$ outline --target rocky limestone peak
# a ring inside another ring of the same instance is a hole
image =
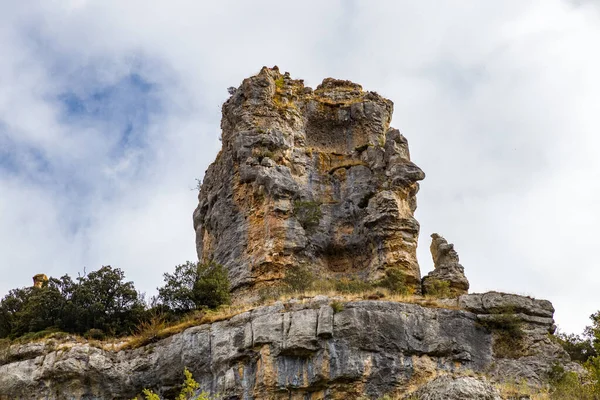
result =
[[[292,266],[304,265],[323,277],[353,277],[368,280],[378,279],[389,269],[398,269],[405,273],[407,284],[420,293],[420,274],[416,253],[419,225],[414,216],[418,183],[426,175],[410,159],[407,140],[399,131],[390,127],[393,108],[392,102],[349,81],[327,78],[314,90],[276,68],[264,68],[258,74],[244,80],[239,87],[228,89],[231,96],[222,107],[222,150],[206,172],[193,218],[198,256],[201,261],[211,260],[226,266],[234,292],[239,293],[278,283]]]
[[[434,264],[434,270],[423,278],[423,294],[432,294],[440,289],[435,285],[439,282],[448,282],[449,286],[450,295],[457,296],[468,293],[469,283],[464,273],[464,268],[459,262],[459,257],[452,244],[448,243],[446,239],[437,233],[433,233],[430,248]]]

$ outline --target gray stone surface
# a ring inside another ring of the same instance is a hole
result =
[[[542,310],[549,310],[545,302],[513,295],[492,293],[461,296],[459,302],[471,306],[461,309],[429,308],[414,304],[379,301],[360,301],[345,303],[341,311],[334,313],[330,305],[332,300],[320,295],[312,301],[281,303],[254,309],[227,320],[190,328],[179,334],[135,350],[114,351],[97,348],[88,343],[78,343],[72,340],[61,344],[49,341],[14,346],[0,354],[0,399],[130,399],[144,388],[150,388],[164,395],[173,395],[183,378],[182,371],[187,366],[204,389],[231,399],[289,399],[290,393],[300,398],[311,393],[315,398],[330,399],[363,395],[373,399],[385,394],[403,395],[425,376],[458,373],[469,370],[488,374],[499,379],[524,379],[535,384],[543,383],[551,365],[556,361],[568,363],[568,358],[562,349],[550,340],[547,333],[553,322],[552,317],[538,317]],[[514,315],[522,321],[527,349],[519,359],[507,359],[494,354],[495,334],[480,326],[478,321],[497,308],[497,304],[519,308],[524,312]],[[475,390],[478,386],[458,379],[456,393],[465,388]],[[488,295],[495,300],[499,295],[502,301],[482,301]]]
[[[433,379],[408,398],[416,400],[502,400],[499,391],[490,383],[480,378],[468,377],[456,377],[446,375]]]
[[[473,294],[460,296],[458,303],[460,307],[476,313],[485,313],[504,312],[509,311],[517,313],[522,313],[533,316],[552,318],[555,310],[551,303],[547,300],[540,300],[529,297],[492,291],[481,294]]]

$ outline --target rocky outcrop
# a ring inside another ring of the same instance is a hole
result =
[[[0,353],[0,399],[130,399],[144,388],[151,388],[165,396],[171,396],[181,381],[184,366],[190,370],[203,389],[219,394],[228,399],[345,399],[365,396],[373,400],[385,394],[403,396],[413,392],[432,379],[444,375],[453,377],[434,381],[417,393],[424,399],[451,398],[456,397],[431,397],[445,379],[453,379],[445,393],[488,391],[487,386],[457,377],[465,374],[482,373],[498,380],[524,380],[541,385],[554,362],[566,363],[569,356],[547,336],[553,326],[552,309],[550,302],[492,292],[485,294],[464,295],[447,303],[446,308],[428,307],[414,304],[379,301],[357,301],[331,306],[333,300],[322,295],[305,302],[293,301],[256,308],[227,320],[190,328],[181,333],[142,348],[124,351],[103,350],[88,343],[55,343],[49,341],[11,347]],[[502,337],[502,327],[486,325],[484,320],[510,315],[523,333],[520,354],[497,353],[496,341]]]
[[[48,277],[44,274],[37,274],[33,276],[33,287],[41,288],[48,280]]]
[[[399,269],[405,274],[408,286],[420,293],[420,273],[416,257],[416,250],[419,226],[413,215],[416,207],[415,197],[424,174],[410,159],[407,140],[398,130],[390,128],[393,106],[392,102],[351,82],[327,78],[314,90],[275,69],[262,68],[258,75],[245,79],[238,89],[230,88],[231,97],[224,103],[222,111],[222,150],[206,172],[199,195],[199,203],[193,217],[198,257],[203,261],[214,260],[227,268],[234,293],[239,294],[277,283],[291,266],[305,265],[324,277],[356,277],[368,280],[378,279],[389,269]]]
[[[454,249],[454,245],[449,243],[441,236],[436,233],[431,234],[432,242],[430,248],[434,264],[434,270],[424,277],[422,281],[423,294],[435,294],[439,295],[440,290],[448,290],[446,295],[455,297],[467,293],[469,288],[469,283],[464,273],[464,268],[459,262],[458,254]]]

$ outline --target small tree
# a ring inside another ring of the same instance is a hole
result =
[[[315,280],[315,276],[307,267],[303,266],[293,266],[287,270],[284,278],[283,282],[287,287],[290,292],[295,293],[301,293],[306,291],[310,289],[313,284]]]
[[[30,332],[37,332],[51,328],[59,329],[71,333],[83,334],[92,329],[114,335],[128,334],[145,312],[145,306],[134,287],[133,282],[125,282],[123,271],[106,266],[78,278],[76,283],[67,274],[59,279],[51,278],[41,287],[31,287],[12,290],[0,303],[0,337],[17,337]]]
[[[183,313],[204,307],[215,308],[223,304],[228,304],[230,301],[230,286],[226,271],[222,266],[213,262],[205,264],[187,261],[186,263],[176,266],[174,274],[164,273],[165,286],[158,288],[160,301],[171,310],[177,313]]]
[[[406,284],[406,279],[404,273],[399,269],[391,268],[386,271],[386,275],[381,279],[375,283],[376,286],[388,289],[392,293],[404,295],[408,294],[409,290]]]
[[[214,263],[210,263],[207,265],[202,266],[200,274],[194,285],[194,300],[197,307],[205,306],[211,308],[215,308],[221,305],[230,303],[230,285],[227,273],[221,265]]]
[[[210,394],[202,390],[200,393],[200,384],[194,380],[191,372],[186,368],[184,370],[185,379],[183,383],[181,391],[176,400],[211,400]],[[161,400],[160,397],[151,390],[145,388],[142,392],[146,399],[147,400]]]
[[[133,282],[124,282],[125,275],[123,271],[117,268],[113,269],[109,266],[104,266],[98,270],[77,278],[78,283],[73,286],[71,298],[72,309],[70,315],[76,317],[74,330],[79,333],[84,333],[91,329],[100,329],[111,335],[118,335],[130,332],[144,313],[145,306],[134,286]]]
[[[13,289],[4,297],[0,303],[0,338],[12,336],[17,336],[27,332],[25,325],[21,321],[21,315],[27,304],[33,288],[20,288],[18,289]]]

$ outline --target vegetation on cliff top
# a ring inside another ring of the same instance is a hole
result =
[[[135,289],[133,282],[126,281],[123,271],[106,266],[73,279],[67,275],[60,278],[51,278],[39,288],[35,287],[12,289],[0,302],[0,338],[40,338],[50,332],[61,331],[85,336],[90,339],[102,339],[108,336],[120,336],[136,333],[124,347],[137,347],[169,336],[191,326],[228,318],[247,310],[249,306],[222,307],[230,302],[229,284],[225,270],[219,265],[188,262],[175,267],[174,273],[164,273],[164,285],[159,290],[159,295],[148,303]],[[444,304],[437,305],[435,298],[410,295],[406,288],[404,277],[400,271],[390,270],[378,281],[370,283],[353,279],[319,279],[306,267],[299,266],[288,271],[282,286],[273,289],[262,299],[263,303],[278,299],[324,294],[334,295],[333,306],[338,313],[344,309],[344,302],[357,299],[385,299],[407,302],[415,302],[422,305],[448,307]],[[549,375],[551,388],[530,398],[551,399],[600,399],[600,312],[591,316],[592,324],[580,335],[558,333],[550,337],[561,344],[573,360],[581,364],[586,372],[582,375],[569,371],[557,363]],[[506,347],[512,349],[511,340],[522,332],[509,315],[483,322],[488,329],[505,333]],[[443,298],[448,288],[441,287],[438,294]],[[515,387],[510,390],[523,393],[525,389]],[[156,396],[148,390],[146,396]]]
[[[124,272],[120,269],[104,266],[98,270],[78,276],[74,281],[68,274],[60,278],[51,278],[40,287],[28,287],[11,290],[0,302],[0,338],[43,337],[45,333],[60,331],[73,334],[83,335],[91,339],[100,339],[128,335],[138,330],[158,315],[163,319],[173,321],[181,317],[185,313],[195,310],[216,308],[221,305],[229,303],[229,284],[226,273],[222,267],[213,263],[205,264],[187,262],[176,267],[174,274],[164,273],[165,285],[159,289],[159,296],[147,302],[135,288],[133,282],[126,281]]]

